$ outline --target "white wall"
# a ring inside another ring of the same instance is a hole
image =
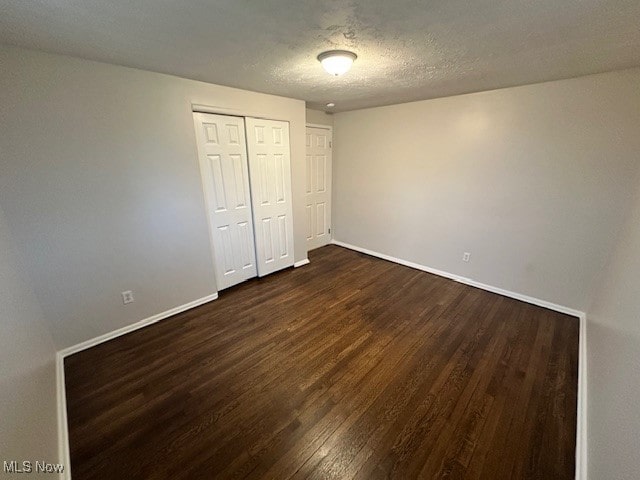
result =
[[[622,223],[624,206],[628,203],[640,150],[640,70],[636,69],[581,78],[344,113],[334,114],[333,219],[334,239],[585,312],[593,289]],[[462,263],[463,252],[472,252],[471,263]]]
[[[632,211],[618,243],[609,268],[588,312],[587,344],[588,364],[588,470],[590,479],[634,480],[640,477],[640,457],[637,452],[640,438],[640,328],[640,179],[637,179],[638,190]]]
[[[311,124],[315,124],[329,126],[333,126],[333,115],[319,110],[310,109],[306,109],[306,122]]]
[[[304,213],[305,104],[301,101],[218,86],[160,74],[9,47],[0,47],[0,198],[10,228],[23,251],[34,290],[51,324],[57,348],[64,348],[213,293],[216,289],[212,264],[191,109],[192,103],[224,108],[229,111],[290,121],[294,214],[295,260],[306,259]],[[135,303],[123,307],[120,291],[134,290]]]
[[[4,212],[0,209],[0,470],[3,461],[45,461],[58,464],[56,408],[55,360],[55,350],[52,338],[24,271],[7,228]],[[4,477],[1,469],[0,477]]]

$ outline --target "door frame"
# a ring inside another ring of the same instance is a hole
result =
[[[331,225],[333,222],[332,207],[334,202],[333,201],[333,142],[333,126],[329,125],[320,124],[312,123],[305,123],[305,131],[307,127],[327,130],[330,132],[331,138],[330,150],[331,154],[331,176],[328,180],[331,189],[330,196],[331,218]],[[329,236],[329,242],[333,241],[333,231],[331,230]],[[305,241],[307,247],[308,249],[308,240]],[[329,228],[332,229],[333,225]]]
[[[305,123],[305,127],[317,128],[322,129],[330,130],[332,133],[333,135],[333,126],[320,124],[310,123]]]
[[[205,105],[201,104],[191,103],[191,111],[194,113],[208,113],[222,115],[241,117],[251,117],[260,119],[280,121],[286,122],[290,124],[290,119],[266,114],[263,112],[258,112],[249,110],[226,107]]]
[[[291,128],[291,123],[290,119],[271,115],[256,111],[227,107],[207,105],[191,102],[190,107],[191,115],[195,120],[194,113],[200,113],[239,117],[244,119],[248,117],[285,122],[289,125],[289,131]],[[203,206],[205,213],[209,234],[210,251],[212,256],[213,267],[215,271],[215,247],[213,239],[211,235],[211,227],[210,220],[206,214],[207,208],[207,200],[203,177],[199,164],[200,160],[199,155],[198,144],[195,130],[196,126],[194,120],[194,147],[201,179],[201,185],[203,197]],[[217,293],[220,291],[214,274],[214,292]],[[295,229],[294,232],[294,237],[293,254],[295,263]],[[255,234],[255,223],[254,226],[254,236]],[[247,161],[248,159],[248,149],[247,151]]]

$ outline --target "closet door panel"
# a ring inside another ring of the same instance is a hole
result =
[[[256,257],[258,275],[262,276],[293,265],[293,235],[289,135],[289,126],[287,122],[250,118],[246,118],[247,143],[254,224],[256,228]]]
[[[242,117],[237,117],[200,113],[194,113],[198,153],[214,260],[214,269],[218,290],[222,290],[253,277],[257,275],[254,241],[254,235],[244,121]]]

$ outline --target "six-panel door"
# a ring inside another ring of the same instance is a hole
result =
[[[290,162],[289,139],[289,126],[288,122],[250,118],[246,118],[247,138],[251,190],[253,201],[253,213],[256,232],[256,247],[258,275],[262,276],[293,265],[294,261]]]
[[[244,119],[239,117],[199,113],[194,113],[200,165],[214,256],[214,268],[218,290],[224,289],[256,276],[257,272],[254,242],[254,234],[249,180]]]
[[[306,127],[306,188],[305,192],[306,206],[307,245],[309,250],[323,246],[329,243],[331,239],[330,231],[331,221],[331,130],[313,127]]]

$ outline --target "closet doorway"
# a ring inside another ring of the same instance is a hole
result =
[[[200,166],[214,262],[214,268],[218,290],[223,290],[255,276],[263,276],[293,265],[293,236],[289,136],[289,123],[281,121],[194,112],[194,119]]]

